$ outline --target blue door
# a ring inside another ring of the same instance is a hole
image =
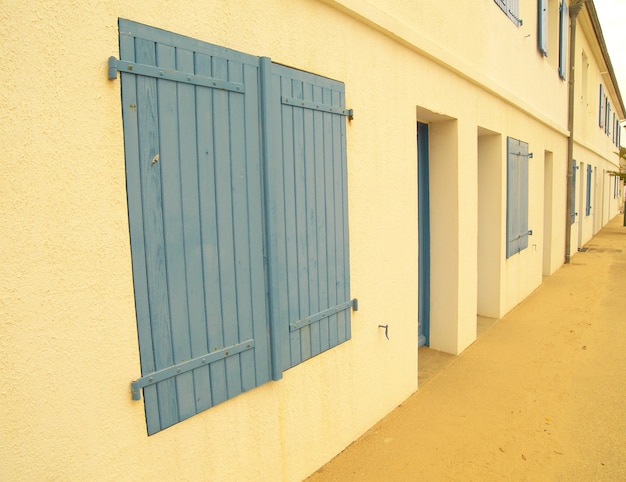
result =
[[[429,346],[430,310],[430,225],[429,202],[429,164],[428,141],[428,125],[418,122],[417,126],[418,174],[418,347]]]

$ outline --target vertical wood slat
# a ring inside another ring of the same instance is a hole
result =
[[[163,229],[165,236],[165,257],[168,295],[170,312],[169,316],[170,330],[172,338],[171,357],[175,364],[190,358],[190,340],[188,314],[182,210],[180,155],[178,136],[179,126],[177,84],[169,80],[157,79],[158,107],[160,140],[159,145],[159,160],[153,165],[153,169],[160,169],[162,182]],[[193,373],[187,372],[175,378],[178,412],[165,415],[170,419],[176,421],[189,417],[195,413],[195,405],[193,401]],[[157,56],[156,61],[157,67],[176,69],[176,51],[174,47],[157,43],[156,48]]]
[[[122,106],[127,179],[127,189],[133,270],[139,343],[144,349],[139,352],[142,369],[146,371],[152,371],[156,369],[152,337],[148,281],[147,250],[143,226],[143,199],[141,163],[141,156],[149,156],[149,145],[155,142],[154,138],[147,146],[140,146],[139,130],[145,125],[146,116],[144,111],[153,112],[149,107],[154,95],[154,89],[147,89],[145,80],[131,74],[121,73],[121,83],[124,94]],[[153,433],[160,429],[158,409],[157,387],[153,385],[145,388],[144,392],[146,401],[145,406],[148,433]],[[120,51],[128,60],[135,61],[135,38],[127,36],[120,36]],[[144,142],[156,136],[155,131],[147,132],[142,128],[142,138]],[[142,110],[140,115],[137,108],[138,102],[137,95],[142,95]]]
[[[200,218],[200,187],[198,181],[199,163],[197,134],[198,130],[196,107],[197,103],[196,90],[203,88],[181,83],[177,85],[179,127],[178,131],[180,151],[181,202],[182,212],[185,272],[188,306],[188,313],[190,352],[186,353],[193,358],[208,353],[205,303],[204,299],[202,263],[202,242]],[[209,367],[200,367],[193,371],[193,390],[188,391],[193,397],[193,413],[210,407],[210,382]],[[179,48],[176,52],[176,68],[188,73],[195,73],[194,58],[193,51]]]
[[[308,278],[307,282],[309,293],[309,299],[308,314],[315,313],[323,310],[319,303],[318,264],[317,251],[318,253],[317,211],[316,192],[315,188],[317,180],[317,176],[315,160],[316,143],[315,134],[315,111],[306,109],[304,113],[304,127],[305,145],[304,158],[298,161],[305,163],[306,183],[304,187],[307,209],[306,213],[307,235],[304,241],[307,245],[307,252],[306,267]],[[301,330],[301,346],[303,361],[319,353],[314,348],[319,341],[319,324],[317,323]],[[313,101],[313,85],[305,82],[303,86],[303,99],[307,101]]]
[[[149,288],[150,324],[154,353],[154,369],[158,370],[173,365],[172,340],[171,327],[169,323],[169,299],[167,289],[167,276],[165,262],[165,237],[163,217],[162,183],[160,165],[153,161],[159,153],[160,137],[158,103],[158,81],[154,79],[137,78],[137,89],[141,96],[136,100],[139,120],[140,157],[143,225],[146,248],[147,279]],[[157,384],[158,413],[151,416],[158,420],[159,429],[176,423],[178,409],[175,380],[167,380]],[[136,39],[136,61],[156,66],[156,47],[154,42]]]

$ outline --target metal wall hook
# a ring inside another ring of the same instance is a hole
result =
[[[385,330],[385,335],[387,339],[388,340],[389,340],[388,331],[389,326],[388,324],[386,325],[378,325],[379,328],[384,328]]]

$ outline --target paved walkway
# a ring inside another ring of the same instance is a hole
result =
[[[477,341],[458,357],[436,357],[446,365],[421,385],[419,390],[343,452],[311,477],[308,481],[489,481],[493,480],[532,481],[626,481],[626,229],[620,214],[585,246],[589,250],[575,254],[572,261],[544,280],[543,285],[505,317],[487,329]]]

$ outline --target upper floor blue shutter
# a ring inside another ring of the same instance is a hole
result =
[[[148,431],[149,435],[269,380],[270,372],[262,225],[262,184],[258,119],[258,59],[125,20],[120,20],[120,56],[129,66],[121,70],[122,98],[130,232],[141,367]]]
[[[604,116],[605,108],[605,100],[604,89],[602,84],[600,84],[599,87],[599,127],[604,127],[604,123],[605,115]]]
[[[570,224],[575,223],[577,213],[576,212],[575,204],[577,175],[576,175],[578,168],[577,163],[575,159],[573,159],[572,164],[572,183],[570,187],[570,204],[569,208],[570,212]]]
[[[528,246],[528,237],[529,233],[528,224],[528,159],[529,155],[528,144],[507,136],[507,204],[506,257],[508,258],[524,249]]]
[[[611,131],[610,124],[611,106],[608,97],[606,97],[605,116],[605,132],[608,136],[610,133],[610,129]]]
[[[612,134],[611,132],[612,137],[612,141],[615,145],[615,141],[617,132],[616,121],[616,115],[614,112],[612,115]]]
[[[591,211],[591,197],[592,175],[592,167],[589,163],[586,170],[587,171],[586,188],[586,205],[585,212],[586,216],[589,216]]]
[[[559,75],[564,81],[567,77],[567,57],[568,29],[569,9],[565,0],[562,0],[560,5],[559,22],[559,64],[558,69]]]
[[[519,0],[494,0],[494,1],[517,27],[522,26],[522,21],[519,16]]]
[[[347,174],[346,156],[345,92],[343,83],[273,63],[272,68],[272,97],[271,124],[277,127],[268,141],[270,152],[268,159],[267,180],[270,275],[270,302],[273,325],[280,330],[282,367],[286,369],[350,339],[350,297],[349,274]]]
[[[548,0],[538,0],[538,47],[543,56],[548,56],[548,33],[549,29],[548,18]]]

